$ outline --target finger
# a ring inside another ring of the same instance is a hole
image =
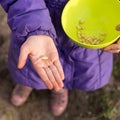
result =
[[[120,46],[117,44],[113,44],[103,49],[106,51],[116,50],[120,49]]]
[[[40,77],[48,88],[48,89],[52,90],[50,89],[53,89],[53,87],[52,83],[49,79],[47,74],[46,73],[44,69],[44,67],[45,67],[49,66],[47,65],[47,61],[44,61],[40,59],[40,57],[36,59],[31,57],[30,55],[30,59],[32,63],[34,68]]]
[[[120,37],[117,42],[120,46]]]
[[[106,52],[116,53],[119,53],[120,51],[120,50],[110,50]]]
[[[115,49],[111,49],[109,50],[104,50],[104,51],[112,53],[119,53],[120,51],[119,49],[115,50],[117,49],[113,50]]]
[[[57,83],[50,69],[50,68],[47,67],[45,68],[44,69],[47,75],[53,86],[53,89],[57,91],[61,89]]]
[[[41,69],[37,70],[39,69],[36,69],[37,72],[40,77],[48,88],[48,89],[52,90],[53,88],[52,82],[50,81],[44,69],[42,67]]]
[[[62,80],[63,80],[60,75],[58,71],[57,72],[57,68],[53,65],[50,65],[49,69],[50,68],[55,79],[60,88],[62,88],[64,85]]]
[[[63,81],[64,79],[64,73],[60,62],[58,61],[60,60],[57,60],[52,63],[55,65],[55,66],[60,75]]]
[[[23,45],[20,50],[20,53],[18,61],[18,67],[19,69],[23,68],[26,62],[29,52],[29,51],[26,46]]]

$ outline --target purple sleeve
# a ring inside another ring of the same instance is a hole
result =
[[[24,36],[24,40],[25,40],[27,36],[32,35],[39,34],[43,34],[51,36],[54,40],[56,37],[56,33],[53,25],[51,21],[50,15],[45,3],[44,0],[0,0],[0,3],[5,10],[8,14],[8,23],[11,29],[12,33],[13,35],[14,33],[14,38],[16,37],[19,41],[20,40],[22,39],[18,39],[18,38],[22,37],[23,38]]]

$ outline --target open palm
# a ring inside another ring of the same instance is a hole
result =
[[[18,64],[18,68],[23,68],[26,63],[27,56],[28,57],[29,57],[31,61],[34,68],[40,77],[49,89],[55,89],[53,90],[58,91],[64,86],[63,83],[64,75],[62,67],[60,63],[58,53],[53,41],[51,38],[51,37],[43,35],[36,35],[28,38],[21,47],[19,59]],[[42,59],[43,57],[47,57],[49,59]]]

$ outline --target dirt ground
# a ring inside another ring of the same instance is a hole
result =
[[[8,25],[7,27],[6,19],[6,15],[4,11],[0,8],[0,120],[120,120],[120,103],[119,98],[120,100],[120,93],[119,95],[120,89],[120,74],[119,76],[120,70],[120,59],[119,55],[115,55],[115,58],[113,74],[111,77],[110,83],[102,89],[98,90],[94,92],[85,92],[76,90],[72,91],[69,92],[69,103],[67,108],[63,115],[59,117],[54,117],[51,113],[49,109],[49,105],[50,91],[33,91],[28,100],[23,106],[19,107],[14,107],[10,102],[10,98],[12,90],[13,89],[15,85],[8,71],[7,66],[7,57],[8,49],[10,38],[10,31]]]

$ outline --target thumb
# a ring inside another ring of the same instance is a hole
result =
[[[23,68],[26,63],[27,58],[29,54],[29,51],[26,46],[23,45],[20,50],[20,53],[18,61],[18,67],[19,69]]]

